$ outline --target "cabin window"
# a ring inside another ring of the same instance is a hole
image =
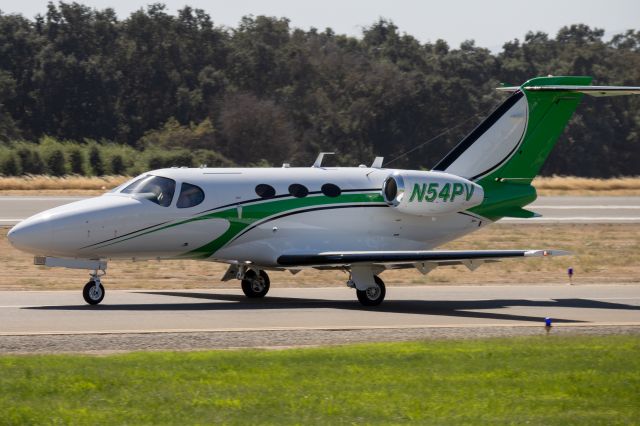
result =
[[[174,180],[168,178],[157,176],[149,175],[134,182],[121,191],[121,193],[134,194],[141,198],[145,198],[152,202],[164,207],[170,206],[174,195],[176,184]]]
[[[322,185],[321,190],[324,195],[330,197],[337,197],[341,194],[341,190],[337,185],[329,183]]]
[[[255,187],[255,191],[258,196],[262,198],[273,198],[276,194],[276,193],[275,189],[271,186],[267,184],[260,184]]]
[[[203,202],[205,196],[203,190],[199,187],[195,185],[187,183],[182,183],[180,195],[177,202],[177,208],[188,208],[196,206]]]
[[[302,198],[307,196],[309,192],[307,188],[303,185],[299,184],[293,184],[289,186],[289,193],[293,196],[298,198]]]

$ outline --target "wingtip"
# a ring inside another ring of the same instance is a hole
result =
[[[551,250],[552,254],[552,256],[569,256],[574,254],[573,252],[564,250]]]
[[[569,251],[561,250],[530,250],[525,252],[525,257],[537,257],[558,256],[562,256],[573,255],[573,253]]]

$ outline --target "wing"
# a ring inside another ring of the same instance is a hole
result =
[[[414,266],[420,269],[431,269],[437,266],[463,264],[473,269],[483,263],[508,258],[557,256],[570,254],[569,252],[557,250],[455,250],[448,251],[430,250],[428,251],[360,251],[328,252],[313,254],[283,254],[277,259],[278,264],[284,267],[336,267],[357,264],[371,264],[384,266],[388,268]]]

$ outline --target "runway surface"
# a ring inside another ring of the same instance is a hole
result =
[[[526,208],[539,214],[543,217],[528,219],[503,219],[500,223],[633,223],[640,223],[640,197],[636,196],[632,197],[590,197],[554,196],[552,197],[540,197],[532,204]],[[21,220],[46,209],[78,200],[83,197],[60,197],[48,196],[44,197],[0,196],[0,225],[13,225]]]
[[[102,305],[90,306],[83,302],[80,291],[0,292],[0,334],[185,332],[202,331],[249,331],[295,329],[347,329],[436,327],[513,326],[541,325],[545,317],[551,317],[556,325],[640,325],[640,286],[627,285],[549,286],[445,286],[389,287],[386,301],[378,308],[364,308],[356,301],[354,291],[347,288],[274,288],[264,300],[246,299],[239,290],[108,291]]]
[[[87,306],[78,291],[0,292],[0,353],[57,353],[61,352],[106,353],[139,350],[182,350],[254,347],[280,348],[284,347],[386,341],[402,341],[441,338],[459,339],[527,335],[597,334],[623,333],[640,335],[640,286],[621,285],[555,286],[447,286],[389,287],[384,305],[374,308],[364,308],[356,302],[353,290],[342,288],[273,289],[264,300],[248,300],[237,290],[149,291],[109,291],[101,306]],[[553,325],[548,331],[544,326],[545,317],[552,317]]]
[[[525,209],[538,213],[541,217],[526,219],[504,218],[499,223],[640,223],[640,197],[635,196],[631,197],[617,196],[606,197],[572,196],[549,196],[539,198]]]

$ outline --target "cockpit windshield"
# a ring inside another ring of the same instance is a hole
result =
[[[174,180],[168,178],[157,176],[149,175],[135,181],[122,190],[121,193],[134,194],[147,199],[161,206],[166,207],[170,206],[174,195],[176,183]]]

